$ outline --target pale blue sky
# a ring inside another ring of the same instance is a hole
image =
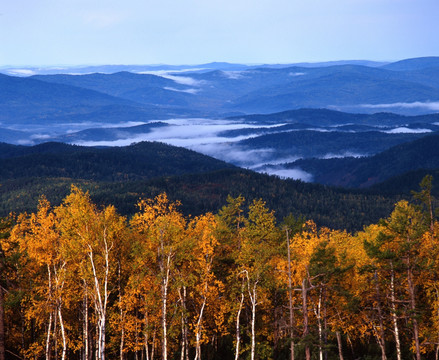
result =
[[[356,59],[381,60],[395,60],[414,57],[439,55],[439,0],[212,0],[0,0],[0,66],[49,65],[130,64],[196,64],[214,61],[223,61],[245,63],[285,63]]]

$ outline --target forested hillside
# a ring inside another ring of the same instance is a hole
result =
[[[252,359],[320,358],[337,359],[433,359],[439,348],[437,315],[439,311],[437,296],[439,222],[435,218],[431,193],[432,177],[425,177],[412,202],[398,201],[389,217],[355,234],[318,226],[310,219],[288,216],[280,223],[263,200],[246,201],[242,196],[230,197],[217,214],[206,212],[194,217],[184,216],[177,201],[171,201],[164,193],[137,201],[137,212],[129,219],[120,215],[112,205],[97,207],[88,194],[74,186],[59,206],[53,206],[43,197],[36,212],[2,219],[0,223],[0,264],[1,268],[0,315],[0,352],[11,358],[110,359],[173,358],[218,359],[247,358]]]
[[[58,143],[46,143],[32,147],[24,147],[4,144],[0,146],[5,150],[0,157],[0,166],[3,170],[0,174],[0,180],[27,178],[35,176],[44,177],[66,177],[76,179],[107,181],[119,181],[147,179],[163,176],[198,173],[233,167],[232,165],[192,151],[156,142],[142,142],[126,147],[96,148],[76,146]]]
[[[161,177],[150,180],[107,182],[65,178],[38,178],[34,177],[2,181],[0,188],[0,216],[6,216],[12,211],[18,213],[25,211],[32,212],[36,210],[39,197],[44,193],[53,204],[58,205],[69,192],[72,183],[90,191],[90,196],[99,206],[113,204],[121,214],[131,216],[136,210],[134,205],[139,198],[153,197],[165,191],[172,200],[181,200],[183,204],[181,209],[185,215],[199,215],[207,211],[216,212],[225,204],[228,195],[236,196],[243,195],[249,200],[263,198],[271,208],[276,210],[276,216],[281,219],[291,213],[295,215],[313,219],[318,225],[353,231],[361,230],[364,226],[375,222],[389,214],[395,202],[403,198],[398,194],[383,196],[380,192],[370,193],[337,189],[295,180],[283,180],[279,178],[240,169],[231,169],[207,173],[170,177]]]
[[[420,139],[397,145],[391,148],[373,156],[360,158],[318,159],[307,159],[299,160],[292,164],[293,167],[297,166],[313,174],[315,182],[331,185],[349,187],[367,187],[385,181],[392,177],[416,170],[428,170],[433,171],[439,168],[439,135],[435,134],[425,136]]]

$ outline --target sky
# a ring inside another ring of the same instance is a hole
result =
[[[223,61],[246,64],[312,62],[355,59],[385,61],[391,61],[415,57],[439,55],[439,0],[145,0],[0,0],[0,66],[48,66],[122,64],[200,64],[215,61]]]

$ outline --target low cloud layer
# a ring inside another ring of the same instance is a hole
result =
[[[433,111],[439,111],[439,102],[410,102],[412,103],[396,102],[398,103],[380,104],[362,104],[359,106],[363,108],[376,109],[401,108],[409,109],[413,109],[418,108],[425,109]]]
[[[386,131],[382,131],[389,134],[410,133],[429,133],[433,131],[429,129],[415,128],[399,127]]]
[[[198,119],[172,119],[159,122],[166,123],[169,125],[152,128],[146,133],[140,133],[130,137],[113,141],[77,141],[76,144],[86,146],[126,146],[136,142],[145,141],[157,141],[176,146],[184,147],[234,164],[243,167],[252,169],[263,172],[271,173],[269,169],[258,169],[263,166],[289,162],[297,160],[297,157],[291,156],[291,157],[279,159],[275,150],[269,148],[259,149],[251,149],[240,146],[238,142],[249,138],[256,135],[252,132],[232,137],[225,137],[220,135],[225,131],[244,129],[251,129],[274,128],[279,126],[278,124],[272,125],[262,125],[248,124],[237,122],[220,120]],[[308,178],[306,174],[296,171],[278,172],[281,170],[276,170],[276,175],[284,177],[288,177],[299,178],[304,180]]]
[[[190,86],[201,86],[206,84],[206,81],[202,80],[197,80],[193,78],[187,76],[183,76],[175,75],[177,73],[183,73],[189,71],[189,70],[172,71],[164,70],[159,70],[155,71],[149,71],[137,72],[140,74],[149,74],[158,76],[175,81],[178,84]],[[197,69],[195,69],[190,70],[193,71]]]
[[[361,154],[348,151],[341,153],[329,153],[319,158],[324,159],[329,159],[340,158],[351,157],[358,158],[368,156],[367,154]]]
[[[279,166],[280,167],[274,167],[268,166],[260,169],[259,172],[266,173],[271,175],[275,175],[281,178],[286,179],[290,178],[291,179],[301,180],[306,182],[310,182],[314,179],[313,178],[312,174],[306,172],[299,168],[296,168],[290,169]]]
[[[178,89],[170,87],[164,87],[165,91],[166,90],[177,92],[181,92],[185,93],[194,94],[198,93],[201,90],[199,89],[192,88],[186,89]]]
[[[35,71],[28,69],[11,69],[6,71],[6,73],[9,75],[16,76],[20,76],[25,77],[35,75],[36,73]]]
[[[235,79],[240,79],[244,77],[244,74],[248,71],[222,71],[222,73],[226,78],[234,80]]]
[[[299,158],[296,154],[274,149],[268,145],[263,148],[252,148],[240,141],[268,133],[280,133],[290,131],[281,128],[279,123],[264,125],[253,123],[246,123],[242,120],[216,120],[201,118],[192,118],[188,119],[177,119],[159,120],[144,122],[131,122],[107,125],[101,123],[57,124],[47,132],[36,129],[28,130],[37,135],[28,138],[28,144],[39,142],[49,138],[48,134],[72,134],[76,131],[91,128],[107,128],[105,138],[118,140],[94,141],[77,140],[72,142],[79,145],[88,146],[124,146],[143,141],[156,141],[193,150],[236,165],[256,171],[276,175],[283,178],[300,179],[304,181],[312,181],[312,175],[298,168],[290,169],[281,164],[292,163]],[[412,128],[404,126],[392,129],[379,129],[390,134],[405,133],[430,133],[430,129]],[[338,152],[325,154],[322,158],[359,157],[368,155],[349,152]],[[127,128],[148,123],[148,126],[129,129],[114,130],[110,128]],[[314,128],[313,131],[336,131],[336,129]],[[81,137],[72,135],[71,139],[78,139]],[[96,137],[100,136],[101,132],[96,131]]]

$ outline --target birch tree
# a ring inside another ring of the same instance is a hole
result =
[[[160,194],[154,199],[142,200],[138,203],[139,211],[132,219],[131,224],[135,231],[140,235],[141,241],[139,246],[146,257],[149,257],[151,269],[147,269],[157,275],[160,284],[161,300],[162,355],[162,360],[167,360],[168,356],[168,305],[169,293],[174,277],[174,269],[176,256],[180,255],[181,244],[184,238],[186,223],[185,219],[177,209],[179,202],[170,202],[165,194]]]
[[[117,275],[117,262],[116,251],[119,242],[123,240],[126,227],[125,219],[117,214],[113,205],[100,210],[93,204],[88,194],[73,186],[71,194],[67,196],[62,205],[57,208],[57,214],[61,220],[60,225],[64,235],[68,239],[69,247],[69,253],[76,265],[81,279],[79,285],[87,289],[87,294],[90,298],[95,313],[97,334],[95,341],[96,359],[105,360],[106,334],[107,317],[110,295],[116,288],[114,281]]]
[[[265,203],[261,200],[255,200],[249,207],[248,221],[245,228],[238,260],[240,267],[240,272],[245,277],[248,296],[250,301],[251,311],[251,336],[250,359],[255,360],[256,342],[256,311],[257,307],[261,302],[260,293],[268,279],[272,265],[272,259],[274,247],[274,242],[279,238],[275,222],[274,213],[266,208]]]

